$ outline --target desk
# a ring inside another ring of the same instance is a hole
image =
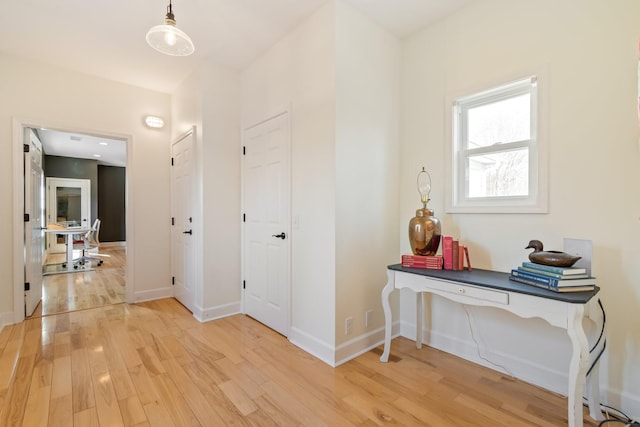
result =
[[[51,274],[66,273],[82,271],[87,271],[87,268],[74,268],[73,263],[73,235],[84,234],[91,230],[89,228],[77,227],[78,228],[70,227],[72,228],[52,229],[43,230],[47,233],[51,233],[59,235],[65,235],[66,253],[66,265],[63,269],[45,273],[42,274]]]
[[[384,350],[380,360],[387,363],[390,354],[392,327],[392,316],[389,298],[393,290],[405,288],[413,290],[417,294],[416,346],[421,349],[424,305],[423,292],[432,293],[462,304],[500,308],[523,318],[542,318],[552,325],[567,330],[572,346],[572,355],[570,361],[568,387],[568,426],[573,427],[583,427],[582,399],[584,386],[586,381],[590,416],[596,420],[604,419],[600,410],[598,363],[594,367],[587,379],[586,375],[589,365],[589,343],[581,320],[586,317],[598,324],[602,324],[602,314],[598,307],[596,295],[600,288],[587,292],[559,293],[538,288],[509,280],[509,274],[485,270],[460,271],[405,268],[398,264],[387,267],[388,281],[382,292],[382,302],[385,318],[385,331]]]

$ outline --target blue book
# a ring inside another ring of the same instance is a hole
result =
[[[568,267],[559,267],[546,265],[530,262],[523,262],[522,265],[523,267],[533,269],[545,271],[552,273],[563,275],[582,274],[586,274],[586,268]]]
[[[541,284],[556,287],[590,285],[596,285],[596,279],[592,277],[577,279],[559,279],[527,271],[516,269],[511,270],[511,277],[516,278],[520,278],[532,281]]]
[[[554,273],[548,271],[535,269],[523,266],[519,266],[517,270],[521,270],[543,275],[559,279],[576,279],[587,278],[590,276],[586,273],[582,274],[565,274],[565,275]]]

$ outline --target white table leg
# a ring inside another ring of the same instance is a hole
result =
[[[572,353],[569,370],[568,397],[568,427],[583,427],[582,399],[585,382],[585,377],[588,366],[588,342],[582,325],[582,321],[584,314],[584,306],[579,304],[570,304],[568,310],[568,323],[567,331],[571,341],[572,347]]]
[[[66,239],[66,264],[67,262],[66,269],[69,270],[73,270],[73,234],[69,233],[67,233],[65,237]]]
[[[395,287],[395,273],[391,270],[387,270],[388,280],[382,291],[381,300],[385,318],[385,331],[384,348],[383,353],[380,358],[380,362],[387,362],[389,357],[391,344],[392,328],[392,315],[389,298]]]
[[[416,306],[416,346],[417,350],[422,348],[423,326],[424,301],[424,297],[422,292],[416,292],[417,303]]]

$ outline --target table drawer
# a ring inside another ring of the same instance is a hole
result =
[[[462,284],[461,283],[431,278],[424,278],[426,287],[435,291],[439,291],[485,301],[495,303],[507,305],[509,304],[509,295],[507,292]]]

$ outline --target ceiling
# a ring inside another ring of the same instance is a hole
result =
[[[54,156],[71,157],[96,160],[99,165],[116,166],[122,167],[126,165],[126,142],[123,140],[118,140],[83,134],[70,133],[47,129],[38,129],[37,131],[44,148],[45,154]]]
[[[173,0],[173,9],[178,27],[190,36],[196,47],[195,53],[187,57],[171,57],[157,52],[146,44],[145,35],[149,28],[163,22],[169,0],[113,0],[101,2],[84,0],[20,0],[5,3],[0,18],[0,51],[51,64],[88,74],[160,92],[171,93],[187,75],[206,59],[240,70],[243,69],[299,23],[329,0]],[[404,38],[475,0],[342,0],[400,38]]]

